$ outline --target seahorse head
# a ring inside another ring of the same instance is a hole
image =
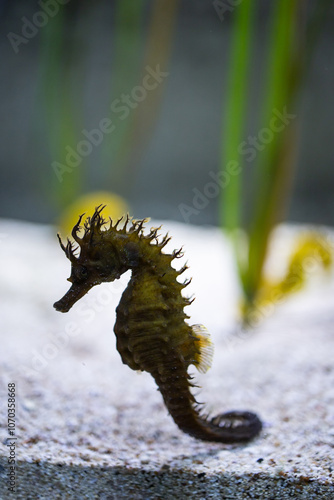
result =
[[[71,234],[73,239],[78,245],[75,249],[73,244],[68,238],[66,246],[63,243],[58,233],[59,243],[71,263],[71,274],[68,279],[71,283],[71,287],[62,299],[61,299],[54,304],[55,309],[61,312],[66,312],[94,286],[105,282],[109,282],[119,278],[123,273],[129,269],[129,262],[123,256],[125,245],[115,244],[115,236],[118,240],[120,236],[111,225],[109,230],[105,230],[104,226],[106,222],[99,213],[105,208],[100,206],[96,210],[93,216],[87,219],[84,225],[84,233],[82,237],[79,236],[81,220],[84,214],[80,216],[78,222],[74,227]]]

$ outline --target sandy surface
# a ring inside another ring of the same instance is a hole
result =
[[[116,306],[128,279],[95,288],[67,314],[57,313],[51,306],[66,291],[69,266],[56,241],[54,228],[0,221],[0,297],[1,301],[0,402],[1,407],[0,498],[39,499],[59,498],[140,499],[237,499],[334,498],[334,277],[323,277],[310,262],[310,287],[272,310],[251,334],[239,333],[234,326],[238,288],[230,247],[217,229],[187,227],[166,222],[164,227],[173,237],[169,250],[184,245],[189,267],[188,276],[194,276],[189,293],[196,293],[196,300],[187,310],[192,323],[204,323],[211,332],[215,346],[214,364],[209,372],[196,378],[202,388],[197,397],[213,414],[233,409],[248,409],[260,414],[265,428],[256,440],[244,446],[229,446],[198,441],[180,432],[165,409],[159,392],[149,374],[137,374],[122,364],[116,349],[113,328]],[[8,492],[7,383],[16,383],[16,493]],[[295,230],[281,229],[279,238],[288,241]]]

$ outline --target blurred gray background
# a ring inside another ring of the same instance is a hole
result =
[[[51,165],[55,159],[50,137],[59,131],[59,121],[49,125],[51,100],[46,93],[69,92],[69,116],[76,110],[73,128],[79,138],[82,129],[92,130],[105,117],[113,118],[109,106],[122,89],[122,84],[116,84],[118,67],[126,74],[127,67],[131,73],[133,62],[125,57],[117,65],[114,38],[117,27],[115,23],[115,2],[100,0],[92,2],[71,0],[61,8],[65,10],[61,35],[66,60],[63,68],[53,80],[53,69],[46,67],[54,46],[45,53],[46,33],[50,26],[44,26],[26,43],[20,44],[16,54],[8,37],[9,32],[21,35],[24,17],[30,21],[41,8],[40,3],[32,0],[1,1],[1,78],[0,82],[1,148],[0,216],[40,222],[53,222],[63,206],[62,190],[66,189],[67,173],[60,184]],[[170,73],[164,83],[146,134],[127,146],[133,149],[117,167],[102,154],[102,146],[96,147],[76,172],[79,193],[106,188],[125,197],[135,217],[149,216],[154,218],[182,220],[179,203],[192,204],[194,187],[200,190],[210,180],[209,171],[219,171],[223,116],[233,11],[221,21],[211,0],[182,0],[177,7],[170,46],[170,55],[160,67]],[[322,29],[299,102],[300,139],[297,171],[287,217],[290,221],[334,224],[334,136],[333,113],[334,65],[334,13],[333,8]],[[258,21],[250,84],[250,118],[261,103],[261,71],[266,48],[268,2],[263,2]],[[197,215],[190,218],[190,222],[196,224],[218,224],[218,197]],[[147,17],[151,2],[147,1],[143,8],[143,16],[139,32],[138,65],[145,51],[144,43],[147,35]],[[245,125],[245,137],[258,131],[251,117]],[[127,37],[131,45],[132,26],[124,26],[123,41]],[[139,78],[127,82],[130,89],[142,82]],[[63,87],[56,84],[60,74]],[[245,201],[249,194],[245,185]]]

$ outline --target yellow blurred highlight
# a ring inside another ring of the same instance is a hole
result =
[[[107,192],[100,191],[96,192],[93,192],[78,198],[69,206],[65,209],[61,216],[58,224],[59,230],[64,237],[70,235],[74,225],[77,223],[80,215],[86,213],[82,220],[82,225],[87,217],[92,217],[96,207],[100,205],[106,205],[106,207],[103,211],[103,217],[108,220],[109,216],[113,220],[119,219],[129,211],[129,208],[125,200],[120,196]]]
[[[310,278],[313,273],[319,272],[322,267],[328,273],[333,263],[334,253],[334,249],[323,234],[314,231],[301,235],[296,242],[294,250],[290,256],[285,276],[280,280],[275,282],[264,279],[261,282],[257,296],[253,304],[247,304],[245,303],[241,306],[243,319],[245,324],[252,324],[252,318],[259,318],[267,316],[268,312],[272,311],[275,304],[282,301],[290,295],[299,291],[305,287]]]

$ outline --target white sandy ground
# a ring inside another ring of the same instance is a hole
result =
[[[0,463],[1,499],[215,499],[237,499],[334,498],[334,276],[322,276],[311,261],[308,270],[311,284],[308,289],[276,306],[251,334],[240,333],[234,326],[238,287],[230,246],[218,229],[199,228],[166,222],[163,227],[174,236],[167,250],[184,246],[193,281],[188,290],[198,298],[187,310],[192,323],[204,323],[211,332],[215,347],[214,364],[207,374],[195,377],[201,386],[197,399],[204,402],[207,410],[214,414],[233,409],[249,409],[259,414],[265,426],[258,438],[246,445],[230,446],[198,441],[180,432],[167,412],[151,377],[146,373],[139,375],[121,363],[113,332],[115,309],[128,278],[95,288],[67,314],[57,313],[51,305],[68,289],[69,264],[57,243],[54,228],[4,220],[0,222],[1,377],[0,382],[1,434]],[[7,401],[7,385],[10,381],[16,383],[16,494],[8,492]],[[278,254],[286,252],[290,241],[299,229],[283,226],[277,235]],[[279,257],[274,257],[270,268],[275,271],[279,266]],[[333,244],[333,234],[327,229],[328,238]]]

